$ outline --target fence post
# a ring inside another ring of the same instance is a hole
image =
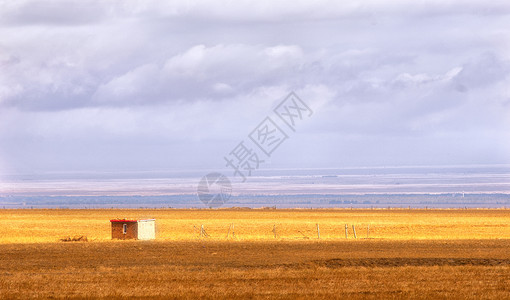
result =
[[[345,238],[348,239],[348,224],[345,224]]]
[[[352,225],[354,234],[354,238],[356,239],[357,238],[355,229],[355,225]]]
[[[234,224],[234,223],[230,223],[232,224],[229,224],[229,226],[226,238],[228,239],[230,233],[231,233],[233,238],[237,238],[235,237]]]
[[[319,225],[317,222],[316,227],[317,225],[317,231],[318,239],[320,239],[320,232]]]
[[[368,224],[367,227],[367,240],[369,238],[370,224]]]

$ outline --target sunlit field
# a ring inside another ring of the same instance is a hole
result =
[[[347,224],[347,239],[354,239],[353,225],[358,238],[389,239],[395,240],[422,239],[510,239],[510,210],[442,210],[364,209],[352,210],[348,209],[328,210],[271,210],[267,209],[227,210],[171,210],[167,209],[145,210],[28,210],[0,210],[0,216],[3,224],[0,228],[0,243],[26,243],[55,242],[65,237],[79,235],[87,236],[90,241],[107,241],[111,239],[110,218],[156,218],[158,241],[174,240],[195,240],[200,238],[200,228],[203,224],[209,240],[224,240],[234,238],[241,241],[260,240],[276,240],[282,240],[318,239],[317,224],[319,225],[320,238],[324,240],[334,240],[345,239],[345,225]],[[228,230],[233,225],[234,237]]]
[[[0,231],[0,298],[147,298],[278,298],[283,299],[306,298],[347,298],[351,299],[412,298],[430,299],[435,298],[500,299],[509,298],[510,292],[510,210],[346,210],[162,210],[4,210],[0,212],[3,221]],[[155,218],[157,223],[157,237],[155,241],[111,241],[110,222],[112,218]],[[59,239],[85,235],[89,242],[63,242]],[[202,224],[207,235],[199,236]],[[348,228],[346,239],[345,224]]]

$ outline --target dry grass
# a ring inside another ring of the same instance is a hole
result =
[[[510,210],[236,210],[2,210],[0,216],[3,220],[0,233],[0,299],[53,298],[245,298],[323,298],[378,299],[385,298],[452,299],[509,299],[510,292]],[[109,218],[157,218],[158,241],[110,241]],[[345,223],[357,225],[359,237],[366,237],[366,225],[370,224],[372,239],[353,239],[351,226],[349,239],[345,240],[344,227]],[[57,242],[61,237],[86,235],[90,242],[78,243]],[[199,239],[195,226],[204,225],[211,238]],[[230,223],[235,223],[236,240],[225,238]],[[316,239],[315,223],[320,223],[321,240]],[[275,223],[281,238],[274,239],[272,230]],[[307,240],[300,239],[300,231],[311,238]]]
[[[321,238],[328,240],[345,239],[345,224],[349,224],[349,237],[352,238],[352,225],[356,225],[358,237],[366,237],[368,224],[370,227],[370,238],[407,240],[412,239],[510,239],[510,210],[339,210],[168,210],[37,210],[0,210],[0,217],[3,221],[0,231],[0,243],[18,243],[53,242],[65,237],[80,235],[87,236],[89,240],[108,241],[111,235],[109,218],[157,218],[158,240],[193,240],[198,238],[200,225],[203,224],[211,239],[221,240],[225,239],[230,224],[234,223],[236,236],[239,240],[274,240],[272,229],[275,224],[280,239],[295,239],[305,236],[317,238],[316,223],[320,225]]]
[[[142,297],[223,298],[227,297],[242,298],[256,297],[265,298],[335,298],[436,298],[505,299],[510,295],[510,254],[507,250],[510,245],[508,240],[404,241],[359,240],[355,241],[245,242],[219,241],[84,243],[13,244],[0,246],[1,265],[0,298],[69,297],[120,298]]]

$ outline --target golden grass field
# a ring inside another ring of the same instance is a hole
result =
[[[221,210],[136,209],[116,210],[118,209],[62,210],[26,209],[28,210],[0,210],[0,217],[4,223],[0,228],[0,243],[30,243],[55,242],[65,236],[84,235],[90,240],[107,241],[111,240],[110,218],[156,218],[158,240],[194,240],[199,238],[199,228],[202,224],[212,240],[225,240],[230,224],[234,224],[236,238],[243,241],[264,240],[274,240],[273,225],[280,239],[289,240],[301,239],[307,236],[312,239],[317,237],[316,224],[319,224],[321,239],[330,240],[345,239],[345,224],[349,225],[349,238],[353,238],[352,225],[355,225],[358,238],[366,238],[368,225],[370,228],[369,237],[377,239],[406,240],[413,239],[510,239],[510,210],[440,210],[368,209],[335,209],[321,210],[317,209],[273,210],[251,209],[241,210]]]
[[[510,210],[385,210],[381,209],[277,210],[158,210],[0,210],[0,299],[53,298],[218,298],[351,298],[492,299],[510,299]],[[157,241],[111,241],[110,236],[110,218],[155,218],[157,223]],[[78,235],[88,236],[89,242],[59,242],[61,238]],[[202,224],[210,237],[199,238],[199,228]],[[234,224],[235,238],[227,234],[230,224]],[[349,224],[349,237],[345,239],[345,224]],[[316,224],[319,224],[321,240],[317,238]],[[356,228],[358,238],[354,240],[352,226]],[[279,236],[274,238],[274,225]],[[371,229],[367,238],[367,226]]]

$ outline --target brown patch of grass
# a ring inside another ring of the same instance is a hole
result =
[[[0,243],[0,298],[176,298],[340,298],[361,299],[406,298],[428,299],[444,298],[499,299],[510,297],[510,210],[162,210],[156,210],[1,210]],[[157,241],[110,241],[110,218],[157,218]],[[62,236],[87,235],[89,243],[62,243],[58,241]],[[358,237],[366,237],[366,226],[370,225],[370,239],[352,239],[352,224],[356,225]],[[235,238],[225,239],[231,223],[235,225]],[[199,227],[203,224],[210,237],[199,239]],[[316,238],[316,223],[320,223],[321,239]],[[349,224],[349,239],[345,239],[344,224]],[[275,224],[279,238],[274,239],[273,228]]]
[[[121,298],[140,297],[226,298],[266,297],[287,299],[299,297],[332,298],[446,298],[457,297],[477,299],[483,298],[502,299],[507,297],[510,292],[510,254],[507,250],[510,246],[509,240],[402,241],[386,241],[364,240],[355,242],[341,241],[262,242],[202,241],[172,242],[64,243],[18,244],[0,245],[0,298],[67,297]]]

